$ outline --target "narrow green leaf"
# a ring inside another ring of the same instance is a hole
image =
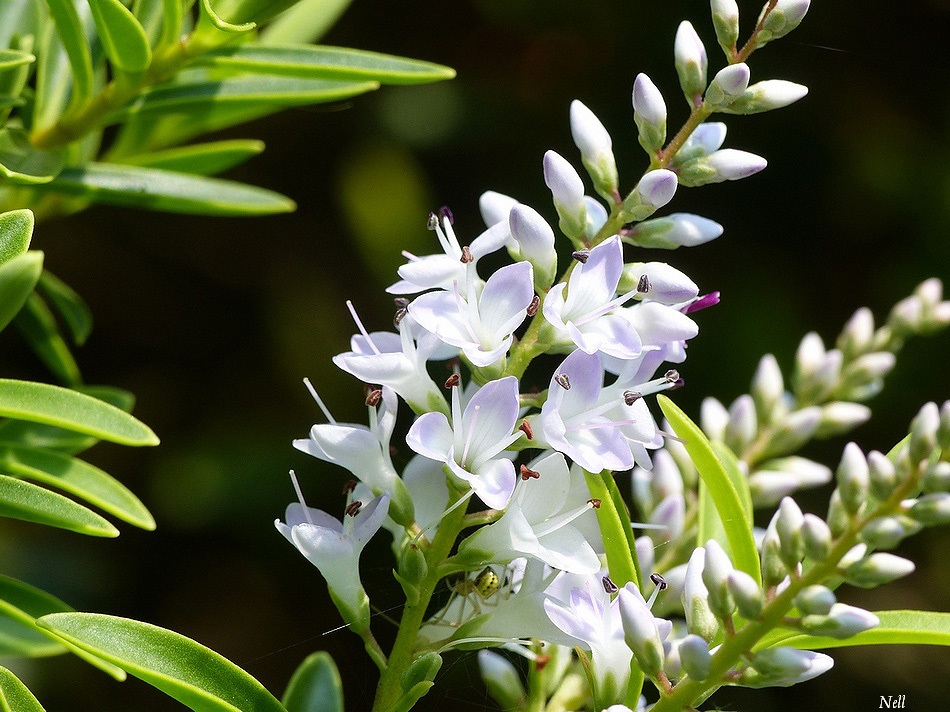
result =
[[[353,82],[305,79],[294,77],[275,77],[248,76],[215,80],[204,80],[187,83],[162,85],[144,92],[124,108],[114,113],[109,119],[114,122],[124,121],[132,115],[183,112],[196,113],[225,105],[247,108],[263,105],[268,107],[276,104],[286,107],[324,103],[346,99],[379,88],[376,82]]]
[[[43,252],[32,251],[19,255],[0,264],[0,331],[13,319],[30,297],[42,271]]]
[[[124,157],[120,163],[144,167],[201,175],[214,175],[235,166],[264,151],[264,142],[255,140],[223,140],[214,142],[172,148],[159,151]]]
[[[166,46],[171,45],[178,41],[181,34],[182,18],[182,3],[178,0],[162,0],[162,34],[159,42],[161,46]]]
[[[104,53],[115,68],[126,73],[135,74],[144,72],[151,62],[151,49],[146,32],[130,10],[118,0],[88,0]]]
[[[206,22],[209,22],[214,28],[223,32],[234,33],[241,33],[250,31],[256,27],[256,23],[252,21],[236,24],[231,23],[220,17],[213,7],[210,0],[200,0],[200,12],[199,27]]]
[[[0,423],[0,443],[26,446],[43,449],[50,449],[65,454],[73,455],[83,451],[99,442],[99,438],[48,425],[20,420],[7,420]],[[134,395],[127,391],[107,386],[79,386],[75,390],[112,405],[126,412],[131,412],[135,402]]]
[[[299,43],[299,42],[314,43],[336,24],[337,21],[353,0],[298,0],[298,2],[267,24],[259,34],[261,43],[272,44]]]
[[[612,475],[608,470],[603,473],[590,473],[585,471],[585,477],[591,497],[600,501],[600,507],[595,510],[605,549],[609,572],[612,580],[620,587],[631,581],[640,586],[640,572],[633,543],[630,517],[622,500],[616,500],[612,493],[611,483],[615,486]]]
[[[30,93],[26,86],[33,69],[29,63],[21,63],[0,70],[0,96],[9,98],[0,105],[0,128],[5,125],[10,115],[12,107],[21,103]],[[10,49],[32,55],[34,48],[36,37],[29,34],[17,34],[10,39]]]
[[[77,346],[81,346],[87,339],[91,332],[93,323],[90,309],[78,294],[62,281],[45,269],[40,277],[37,287],[49,304],[61,317],[73,341]]]
[[[46,384],[6,379],[0,379],[0,416],[52,425],[121,444],[136,446],[156,445],[159,441],[150,428],[122,410],[95,398],[73,390]]]
[[[73,0],[46,0],[52,18],[68,56],[73,76],[73,103],[77,104],[86,100],[91,96],[93,84],[93,74],[90,48],[87,44],[83,25]]]
[[[0,70],[11,68],[28,64],[34,62],[36,58],[33,54],[19,50],[7,49],[0,49]]]
[[[34,216],[31,210],[25,209],[10,211],[0,214],[0,265],[27,251],[30,243],[34,226]]]
[[[79,498],[128,523],[147,530],[155,530],[155,521],[147,509],[137,497],[121,483],[102,470],[88,463],[54,451],[47,451],[21,446],[0,446],[0,472],[52,486]]]
[[[30,142],[27,133],[21,128],[7,127],[0,131],[0,175],[11,183],[22,185],[32,185],[49,183],[64,167],[64,152],[60,149],[46,151],[35,148]]]
[[[735,566],[749,574],[757,581],[761,581],[759,558],[753,535],[751,521],[747,516],[742,500],[725,468],[716,455],[709,441],[699,428],[667,397],[659,395],[657,399],[662,411],[678,436],[683,439],[685,448],[693,461],[715,504],[716,510],[724,528]]]
[[[100,163],[91,163],[84,166],[68,168],[43,189],[74,195],[79,195],[101,203],[170,212],[222,216],[255,216],[289,212],[295,209],[295,204],[289,198],[272,191],[232,181],[148,168]]]
[[[792,634],[782,639],[774,641],[771,645],[778,645],[810,649],[889,644],[914,644],[950,646],[950,613],[941,612],[906,610],[874,611],[880,620],[879,626],[846,639],[837,639],[799,634]]]
[[[73,77],[69,58],[59,34],[51,23],[39,40],[38,60],[35,72],[35,91],[33,99],[32,116],[29,127],[32,135],[47,131],[67,112],[73,87]]]
[[[51,613],[72,612],[72,608],[62,601],[44,591],[11,577],[0,575],[0,655],[36,657],[61,654],[69,651],[120,681],[126,678],[125,672],[88,652],[72,645],[50,631],[37,625],[36,619]]]
[[[281,702],[287,712],[343,712],[344,708],[342,685],[339,673],[331,655],[324,651],[319,651],[308,656],[293,674]]]
[[[119,531],[109,522],[99,515],[63,496],[46,489],[12,477],[0,475],[0,517],[7,517],[60,528],[87,535],[113,538],[119,535]]]
[[[700,479],[698,497],[697,536],[697,545],[702,546],[710,539],[714,539],[722,544],[728,553],[732,554],[725,528],[721,521],[714,501],[705,480]],[[724,468],[738,494],[748,521],[752,523],[752,500],[747,478],[743,475],[735,454],[722,442],[716,441],[710,443],[717,458]]]
[[[60,382],[68,386],[78,385],[82,379],[79,369],[67,345],[51,312],[41,297],[34,293],[28,297],[24,306],[14,319],[14,324],[34,352]]]
[[[45,712],[43,707],[30,691],[11,671],[4,667],[0,667],[0,709],[4,712]]]
[[[82,613],[58,613],[43,617],[38,623],[68,641],[100,656],[157,688],[197,712],[284,712],[284,708],[257,680],[223,657],[185,636],[142,622],[100,614]]]
[[[264,45],[255,43],[218,48],[203,56],[201,62],[224,68],[248,72],[318,79],[378,81],[383,84],[415,84],[450,79],[456,75],[454,69],[433,63],[373,52],[340,47],[305,45]]]

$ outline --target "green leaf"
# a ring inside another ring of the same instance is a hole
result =
[[[267,24],[260,33],[260,41],[267,44],[295,43],[300,42],[314,43],[330,29],[349,6],[353,0],[298,0],[298,2]]]
[[[87,449],[98,442],[99,438],[52,426],[20,420],[7,420],[0,423],[0,443],[26,446],[44,449],[50,449],[66,454],[75,454]],[[75,390],[108,403],[126,412],[130,412],[135,404],[134,395],[127,391],[107,386],[78,386]]]
[[[22,129],[9,126],[0,131],[0,175],[11,183],[22,185],[36,185],[50,182],[64,168],[64,153],[62,149],[48,151],[37,149],[30,143],[27,133]]]
[[[182,3],[178,0],[162,0],[162,32],[160,42],[161,47],[171,45],[177,42],[181,34],[182,16]]]
[[[0,712],[45,712],[42,706],[29,690],[11,671],[4,667],[0,667]]]
[[[319,651],[308,656],[293,674],[281,702],[287,712],[343,712],[344,708],[342,685],[338,670],[330,654],[324,651]]]
[[[104,53],[115,68],[126,73],[135,74],[144,72],[151,62],[151,50],[146,32],[130,10],[118,0],[88,0]]]
[[[761,582],[759,559],[753,535],[751,519],[747,515],[743,502],[726,469],[717,457],[709,441],[699,428],[667,397],[659,395],[657,399],[662,411],[678,436],[684,441],[684,446],[694,463],[715,505],[716,511],[723,525],[735,566],[751,575],[757,582]]]
[[[84,166],[67,168],[44,189],[88,198],[100,203],[179,213],[224,216],[255,216],[289,212],[295,209],[295,204],[289,198],[272,191],[232,181],[148,168],[100,163],[91,163]]]
[[[0,70],[16,67],[34,62],[36,58],[33,54],[19,50],[7,49],[0,49]]]
[[[874,628],[845,639],[837,639],[799,634],[794,634],[771,643],[804,649],[815,649],[856,646],[890,644],[916,644],[950,646],[950,613],[940,612],[905,610],[873,612],[880,620],[880,624]]]
[[[270,107],[276,105],[287,107],[330,102],[349,98],[379,88],[376,82],[353,82],[305,79],[294,77],[274,77],[248,76],[228,78],[220,80],[203,80],[186,83],[162,85],[144,92],[124,108],[111,115],[110,120],[114,122],[124,121],[131,116],[146,114],[184,112],[197,113],[226,105],[249,109],[260,106]]]
[[[73,0],[46,0],[57,31],[68,56],[73,76],[73,102],[77,104],[86,100],[92,94],[93,78],[91,52],[86,40],[84,27]]]
[[[383,84],[415,84],[450,79],[456,75],[453,69],[437,64],[379,53],[339,47],[306,45],[276,45],[244,44],[215,49],[202,57],[200,63],[228,69],[257,73],[320,79],[377,81]]]
[[[147,530],[155,530],[155,521],[147,509],[137,497],[121,483],[102,470],[88,463],[54,451],[47,451],[21,446],[0,446],[0,472],[52,486],[79,498],[128,523]]]
[[[203,24],[208,21],[216,29],[224,32],[233,33],[241,33],[250,31],[256,27],[256,23],[252,21],[237,24],[233,24],[225,20],[219,16],[212,6],[210,0],[200,0],[199,8],[200,12],[199,24]]]
[[[24,209],[7,212],[0,214],[0,265],[27,251],[30,243],[34,226],[34,216],[31,210]]]
[[[150,428],[122,410],[95,398],[76,391],[51,385],[18,380],[0,379],[0,416],[52,425],[121,444],[134,446],[155,445],[160,441]]]
[[[100,614],[82,613],[58,613],[43,617],[38,623],[68,641],[100,656],[164,692],[196,712],[284,712],[284,708],[258,681],[223,657],[185,636],[142,622]]]
[[[79,369],[67,345],[51,312],[41,297],[34,293],[29,296],[26,303],[14,320],[14,324],[37,356],[64,385],[71,386],[78,385],[82,379]]]
[[[51,307],[53,307],[62,319],[74,343],[80,346],[86,341],[91,332],[93,323],[91,311],[79,295],[67,285],[45,269],[39,278],[38,289],[43,295]]]
[[[99,515],[63,496],[46,489],[12,477],[0,475],[0,517],[7,517],[60,528],[87,535],[113,538],[119,535],[119,531],[109,522]]]
[[[630,524],[631,520],[623,500],[614,496],[616,485],[610,472],[592,473],[585,471],[585,477],[591,497],[600,501],[600,507],[595,510],[604,545],[610,577],[620,586],[633,581],[639,588],[640,582],[640,573]]]
[[[711,538],[723,544],[727,551],[731,554],[731,549],[725,529],[719,516],[713,499],[705,480],[699,480],[697,528],[697,546],[703,546]],[[747,520],[751,523],[753,514],[751,493],[747,479],[741,471],[737,457],[724,443],[717,441],[710,443],[717,458],[724,468],[741,500]]]
[[[0,264],[0,331],[13,319],[30,297],[42,271],[43,252],[32,251],[19,255]]]
[[[121,163],[143,167],[201,175],[214,175],[235,166],[264,151],[264,142],[256,140],[223,140],[219,141],[174,148],[131,156],[123,157]]]

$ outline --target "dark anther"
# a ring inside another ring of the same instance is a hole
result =
[[[460,382],[460,373],[454,373],[445,381],[444,386],[446,389],[450,389],[454,387],[459,386]]]
[[[606,593],[610,594],[614,594],[619,590],[617,586],[607,575],[602,578],[602,584]]]
[[[649,292],[652,286],[647,273],[640,276],[637,286],[637,292],[641,293],[645,293]]]
[[[438,217],[435,212],[430,212],[428,217],[427,224],[427,229],[431,231],[435,231],[438,226]]]
[[[540,305],[540,297],[536,294],[532,299],[526,310],[527,317],[534,317],[538,312]]]
[[[685,386],[685,381],[683,378],[679,378],[674,381],[672,385],[668,390],[676,390]]]
[[[365,402],[367,406],[374,407],[378,405],[382,397],[382,389],[373,389],[369,390],[366,396]]]
[[[394,314],[393,321],[394,326],[398,328],[400,323],[405,317],[408,313],[408,308],[398,308]]]
[[[580,250],[572,252],[572,258],[581,263],[584,264],[588,261],[590,254],[590,250]]]
[[[451,210],[448,206],[442,206],[439,210],[439,214],[443,219],[447,219],[450,225],[454,225],[454,216]]]
[[[467,264],[473,262],[474,258],[468,246],[462,246],[462,255],[460,259],[460,263]]]
[[[635,402],[643,397],[641,393],[634,391],[628,390],[623,392],[623,397],[624,401],[627,406],[633,405]]]
[[[658,573],[652,573],[650,576],[651,581],[658,586],[660,591],[665,590],[668,586],[668,585],[664,578]]]
[[[592,498],[592,499],[587,500],[587,503],[591,505],[594,509],[599,509],[602,503],[601,499],[596,498]]]
[[[529,422],[527,419],[523,419],[518,429],[524,433],[528,440],[533,440],[533,431]]]
[[[358,483],[356,479],[349,479],[344,485],[342,493],[345,495],[352,493],[355,489]]]
[[[557,384],[566,390],[570,390],[571,386],[569,378],[567,374],[562,373],[557,375],[556,375],[554,379]]]
[[[551,658],[551,655],[537,655],[534,662],[535,670],[540,671],[547,665]]]
[[[680,380],[680,375],[678,371],[671,369],[664,374],[664,378],[668,383],[673,384]]]
[[[345,514],[349,516],[354,517],[358,514],[362,507],[362,502],[358,500],[354,500],[354,501],[347,505],[345,509]]]
[[[525,465],[523,463],[520,467],[520,473],[522,480],[526,481],[530,479],[537,479],[540,477],[540,473],[529,468]]]
[[[401,310],[409,306],[410,300],[404,297],[395,297],[393,301],[396,308]]]

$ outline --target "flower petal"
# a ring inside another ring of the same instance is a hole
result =
[[[453,443],[453,432],[445,415],[437,412],[428,412],[416,419],[406,436],[406,441],[410,448],[421,455],[440,462],[446,462],[449,458]]]

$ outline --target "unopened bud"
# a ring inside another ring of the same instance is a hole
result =
[[[487,227],[491,227],[502,222],[507,222],[511,209],[519,203],[514,198],[494,191],[487,191],[479,197],[479,208],[481,216]]]
[[[935,403],[929,402],[922,407],[911,423],[910,432],[909,452],[912,462],[916,463],[928,458],[937,445],[937,433],[941,420],[939,411]]]
[[[526,260],[532,265],[535,287],[540,290],[546,290],[554,281],[557,269],[557,255],[554,245],[554,233],[542,216],[536,211],[528,206],[519,204],[512,208],[509,217],[509,226],[513,240],[518,246],[519,258]]]
[[[711,667],[711,656],[708,644],[702,637],[693,634],[689,634],[683,638],[679,646],[680,669],[690,677],[698,681],[703,681],[709,676]]]
[[[739,31],[739,10],[736,0],[710,0],[712,18],[718,42],[725,53],[727,58],[731,58],[735,49]]]
[[[675,66],[679,79],[680,85],[690,107],[694,107],[706,89],[707,77],[707,57],[704,45],[690,22],[684,21],[679,25],[674,42],[674,52]]]
[[[662,169],[656,169],[648,172],[642,177],[635,189],[625,200],[623,206],[624,217],[629,221],[637,221],[645,219],[664,206],[671,200],[676,191],[678,183],[677,175],[670,170]]]
[[[760,113],[785,107],[803,98],[808,92],[808,88],[799,84],[783,80],[766,80],[750,86],[726,106],[721,109],[724,113],[746,115]]]
[[[810,406],[789,413],[776,427],[763,453],[764,456],[773,456],[782,455],[797,450],[812,438],[820,421],[821,409],[817,406]]]
[[[701,216],[685,213],[674,213],[663,217],[651,219],[637,224],[622,238],[625,242],[640,247],[658,249],[675,249],[681,246],[690,247],[705,243],[719,237],[723,232],[722,225]]]
[[[850,514],[856,514],[866,501],[869,487],[869,467],[864,455],[856,444],[852,442],[846,445],[843,452],[842,458],[836,471],[836,477],[838,484],[837,490],[841,498],[841,503]]]
[[[698,295],[698,286],[684,273],[664,262],[650,262],[646,263],[630,263],[625,265],[617,288],[620,293],[636,290],[643,298],[666,305],[676,305],[695,299]]]
[[[829,670],[833,665],[833,659],[829,656],[821,653],[784,647],[764,649],[756,653],[750,662],[751,666],[740,674],[738,685],[755,688],[791,686],[811,679]]]
[[[832,538],[831,530],[823,520],[810,513],[803,516],[802,535],[805,552],[807,556],[816,561],[824,561],[830,553]]]
[[[688,631],[699,636],[708,642],[713,640],[719,631],[719,624],[709,605],[708,592],[703,581],[703,571],[705,556],[705,551],[703,547],[696,547],[691,555],[686,568],[682,596],[682,602]]]
[[[738,397],[729,408],[729,420],[724,431],[724,443],[736,453],[742,453],[755,439],[757,431],[757,419],[755,406],[752,396],[745,394]]]
[[[803,588],[795,598],[795,605],[802,614],[806,615],[824,616],[828,614],[837,602],[835,594],[827,587],[820,585],[814,585]]]
[[[725,429],[729,422],[729,412],[721,402],[716,399],[711,397],[707,397],[702,401],[700,409],[700,421],[702,429],[706,434],[710,440],[723,440],[725,433]]]
[[[777,586],[786,577],[788,570],[785,565],[781,553],[781,546],[776,527],[779,514],[776,512],[767,528],[762,542],[760,555],[763,584],[767,587]]]
[[[654,509],[649,518],[649,523],[654,526],[663,527],[662,529],[649,529],[648,534],[655,539],[657,546],[664,542],[677,539],[682,533],[685,526],[686,506],[685,499],[682,493],[673,493],[664,498]]]
[[[681,168],[694,159],[707,156],[721,148],[727,133],[727,126],[721,122],[706,122],[696,128],[673,158],[672,165]]]
[[[777,361],[772,354],[766,354],[760,360],[752,380],[750,392],[755,404],[755,409],[762,424],[768,424],[771,420],[771,415],[774,409],[781,399],[784,393],[784,383],[782,373]]]
[[[896,334],[902,335],[917,332],[922,324],[924,316],[925,305],[919,297],[912,295],[895,304],[888,317],[888,324]]]
[[[761,469],[754,472],[749,476],[749,484],[754,504],[758,506],[769,506],[778,503],[782,498],[800,489],[820,486],[830,481],[832,474],[830,468],[802,457],[792,456],[768,461],[763,464]]]
[[[599,193],[611,201],[618,185],[618,178],[616,164],[612,150],[612,140],[606,129],[592,111],[579,101],[574,100],[570,108],[570,121],[572,137],[582,155],[582,162],[590,175]]]
[[[855,312],[845,325],[837,340],[836,347],[850,360],[867,351],[871,348],[874,335],[874,321],[873,314],[869,308],[862,307]]]
[[[706,103],[718,109],[726,107],[739,98],[748,88],[750,75],[749,67],[744,63],[729,64],[716,74],[706,90],[705,97]]]
[[[818,426],[815,432],[815,438],[826,438],[849,432],[871,418],[871,409],[862,404],[845,401],[836,401],[820,406],[821,412]]]
[[[478,663],[481,676],[491,697],[497,702],[502,709],[519,709],[524,706],[527,695],[521,679],[521,674],[513,664],[501,655],[492,651],[484,649],[478,652]]]
[[[639,133],[639,142],[646,152],[651,155],[663,147],[666,135],[667,108],[662,94],[646,74],[641,73],[636,78],[633,89],[633,99],[634,117]]]
[[[942,492],[926,495],[919,498],[911,508],[909,512],[910,517],[926,526],[944,525],[950,523],[950,494]]]
[[[878,552],[873,554],[847,567],[842,571],[846,581],[854,585],[866,588],[872,588],[892,581],[912,573],[915,569],[914,563],[907,559],[891,554]]]
[[[763,605],[763,594],[756,581],[746,572],[739,570],[734,570],[729,575],[727,581],[729,590],[733,597],[740,615],[750,620],[756,619],[760,615]]]
[[[939,447],[944,451],[945,455],[950,452],[950,400],[944,402],[940,408],[940,422],[938,427],[936,436]]]
[[[802,512],[797,503],[791,497],[785,497],[780,504],[776,521],[776,531],[779,537],[780,551],[783,561],[789,569],[793,569],[804,558],[804,545],[802,535],[802,528],[804,521]]]
[[[896,517],[880,517],[868,522],[862,529],[860,534],[861,540],[874,549],[891,549],[896,547],[902,540],[913,532],[904,526],[900,519]]]
[[[768,42],[783,37],[798,27],[805,15],[810,5],[810,0],[778,0],[775,6],[762,23],[762,28],[758,35],[757,47],[763,46]],[[768,10],[768,4],[763,9],[763,14]]]
[[[869,468],[870,491],[877,499],[882,500],[888,498],[897,484],[896,470],[894,464],[883,454],[877,451],[870,451],[867,456],[868,470]]]
[[[796,366],[795,377],[797,391],[802,389],[804,385],[821,365],[825,357],[826,349],[820,336],[814,332],[810,332],[803,337],[796,352],[795,362]]]
[[[870,629],[878,625],[880,621],[875,615],[862,609],[840,603],[835,603],[827,615],[807,615],[802,618],[800,624],[802,630],[810,635],[844,639]]]
[[[944,460],[929,463],[924,472],[922,479],[922,486],[924,491],[928,493],[939,493],[950,492],[950,461]]]
[[[664,650],[656,621],[639,592],[632,583],[628,583],[618,594],[619,608],[625,641],[632,651],[644,673],[651,677],[655,677],[663,670]]]
[[[886,352],[873,352],[861,355],[847,366],[842,373],[843,387],[847,389],[858,387],[887,375],[896,365],[896,356],[892,353]]]
[[[767,166],[767,161],[763,157],[744,151],[733,149],[720,149],[704,157],[691,161],[684,165],[679,174],[679,182],[688,187],[696,187],[709,184],[743,179],[761,171]]]
[[[544,180],[552,194],[554,205],[559,216],[559,226],[562,232],[573,240],[580,239],[584,235],[587,225],[587,210],[584,198],[584,183],[572,164],[555,152],[550,150],[544,154],[543,164]]]
[[[706,544],[702,580],[708,591],[709,607],[718,618],[726,618],[732,615],[736,605],[728,587],[728,576],[734,569],[732,563],[722,547],[716,540],[710,539]]]

